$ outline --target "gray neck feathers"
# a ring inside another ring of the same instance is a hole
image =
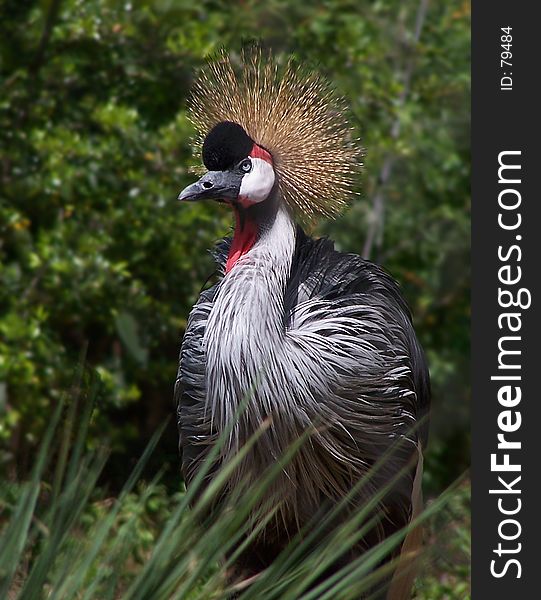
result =
[[[390,442],[412,417],[403,407],[414,393],[405,383],[411,379],[406,347],[398,331],[393,335],[391,351],[386,335],[390,328],[388,315],[370,304],[369,298],[364,305],[352,300],[332,305],[325,299],[312,298],[296,305],[287,319],[289,326],[285,328],[284,297],[290,274],[296,241],[296,226],[285,210],[279,210],[274,221],[262,231],[257,242],[235,265],[220,283],[207,323],[203,344],[206,355],[206,406],[205,421],[216,434],[235,423],[232,432],[222,452],[222,459],[226,461],[257,431],[261,435],[228,482],[231,487],[252,482],[288,450],[303,432],[310,431],[310,437],[272,485],[268,496],[279,500],[282,521],[308,519],[320,504],[322,497],[338,499],[345,496],[355,480],[366,472],[369,462],[375,462]],[[244,400],[246,405],[239,419],[234,418]],[[269,428],[261,426],[271,421]]]
[[[280,208],[273,222],[262,230],[258,240],[251,250],[242,256],[222,281],[212,310],[209,317],[204,341],[207,355],[206,383],[207,387],[207,408],[214,426],[220,431],[230,422],[243,398],[248,403],[245,412],[231,438],[231,450],[257,429],[277,408],[278,398],[272,384],[282,363],[277,355],[283,349],[284,327],[284,296],[295,248],[295,225],[285,210]]]

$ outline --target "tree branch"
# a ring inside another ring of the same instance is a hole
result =
[[[45,23],[40,40],[33,59],[29,67],[29,72],[36,76],[41,68],[44,62],[48,45],[60,11],[62,0],[51,0],[50,6],[46,16]]]
[[[363,258],[370,259],[374,245],[381,247],[384,227],[385,200],[384,189],[391,176],[396,157],[394,154],[388,153],[383,163],[377,183],[372,209],[372,217],[362,253]],[[403,88],[397,101],[398,110],[403,107],[410,92],[411,81],[415,65],[415,54],[412,52],[403,74]],[[429,0],[420,0],[417,14],[413,39],[410,45],[412,51],[419,42],[427,12]],[[392,124],[390,136],[392,140],[397,140],[400,134],[401,124],[400,118],[398,115]]]

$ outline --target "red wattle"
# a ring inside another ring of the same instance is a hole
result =
[[[236,223],[234,235],[227,260],[226,265],[226,274],[230,271],[239,259],[251,249],[256,242],[258,230],[256,224],[251,221],[246,220],[242,223],[237,211],[235,211],[236,219]]]

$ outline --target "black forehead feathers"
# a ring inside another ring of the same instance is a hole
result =
[[[205,167],[209,170],[215,171],[228,169],[247,156],[250,152],[253,146],[254,142],[240,125],[229,121],[225,121],[215,125],[207,135],[204,141],[202,149],[202,157]]]

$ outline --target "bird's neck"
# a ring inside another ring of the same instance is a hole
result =
[[[226,272],[220,288],[213,312],[216,329],[227,330],[229,341],[231,337],[231,327],[234,322],[240,326],[234,332],[241,341],[254,337],[259,329],[283,330],[283,301],[296,243],[296,227],[294,221],[285,208],[278,208],[275,212],[262,218],[252,219],[249,213],[237,213],[235,233],[226,264]]]
[[[295,249],[296,228],[292,219],[285,209],[279,209],[272,217],[263,222],[243,222],[243,216],[237,216],[237,228],[229,256],[227,271],[220,285],[206,328],[205,341],[207,356],[207,399],[215,418],[224,426],[231,417],[239,402],[256,387],[264,372],[270,370],[283,346],[284,331],[284,297]],[[264,402],[250,403],[257,411],[249,416],[255,420],[254,426],[268,415]],[[262,389],[268,388],[263,384]]]
[[[292,218],[285,208],[279,207],[270,214],[258,214],[236,211],[236,225],[233,239],[227,259],[225,276],[220,287],[219,300],[225,303],[227,298],[231,318],[242,314],[250,325],[260,324],[262,316],[268,325],[270,315],[268,311],[283,313],[283,299],[289,275],[296,242],[296,227]],[[253,300],[260,300],[261,304],[254,304]],[[277,318],[274,324],[279,323]]]
[[[235,210],[235,228],[234,235],[226,262],[226,266],[225,270],[226,274],[230,272],[240,258],[251,250],[257,241],[260,230],[260,226],[257,221],[247,218],[246,214],[238,210]]]
[[[225,271],[227,275],[242,257],[249,252],[256,246],[267,240],[269,235],[275,238],[283,232],[285,220],[290,220],[284,208],[280,205],[277,194],[273,193],[271,197],[264,202],[253,205],[247,208],[237,204],[234,209],[235,223],[234,236],[230,248],[226,263]],[[271,238],[271,247],[273,242]]]

